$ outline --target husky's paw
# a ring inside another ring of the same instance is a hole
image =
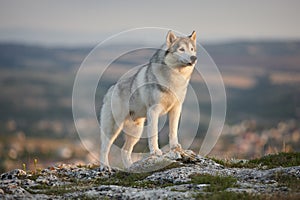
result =
[[[159,149],[157,149],[150,152],[151,155],[161,156],[163,154],[161,150]]]
[[[130,168],[130,167],[132,164],[131,158],[130,160],[123,160],[123,164],[126,169]]]
[[[171,150],[174,151],[178,151],[182,150],[182,146],[178,143],[174,145],[171,145]]]
[[[112,171],[111,167],[108,165],[100,165],[100,166],[99,170],[102,171],[111,173]]]

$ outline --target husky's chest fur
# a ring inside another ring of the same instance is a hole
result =
[[[130,77],[128,81],[131,82],[131,87],[130,91],[132,95],[129,98],[129,113],[133,119],[140,117],[146,117],[147,113],[147,109],[154,105],[158,104],[162,107],[160,115],[163,115],[169,112],[175,104],[183,103],[186,94],[189,81],[190,74],[192,73],[193,68],[177,69],[173,69],[169,66],[159,63],[150,63],[143,67],[132,77]]]

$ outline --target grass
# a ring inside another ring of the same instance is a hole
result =
[[[172,183],[170,183],[153,181],[143,180],[147,177],[151,175],[156,172],[165,171],[169,169],[176,168],[181,166],[179,163],[175,162],[167,166],[159,170],[158,170],[151,172],[136,173],[120,171],[116,172],[115,174],[108,178],[102,178],[98,179],[95,183],[105,185],[117,185],[129,187],[148,188],[160,187],[164,187],[172,185],[175,185]]]
[[[212,158],[214,161],[226,167],[235,168],[260,168],[265,166],[267,168],[285,167],[298,166],[300,165],[300,152],[288,152],[290,153],[281,152],[281,153],[264,156],[260,158],[250,160],[245,162],[241,161],[239,162],[235,162],[223,160]]]
[[[264,199],[257,195],[247,193],[243,192],[244,193],[239,193],[227,191],[225,190],[228,188],[236,187],[237,185],[237,179],[231,176],[214,176],[207,174],[195,174],[190,176],[191,180],[191,183],[196,184],[209,184],[209,186],[204,189],[204,193],[199,193],[194,196],[196,199],[227,200],[238,200],[242,199],[245,200],[260,199]]]
[[[284,186],[290,188],[292,192],[300,192],[300,179],[294,176],[288,175],[281,172],[277,173],[276,173],[273,178],[277,181],[280,186]]]
[[[137,173],[118,171],[108,178],[106,177],[89,180],[71,180],[70,184],[62,186],[49,186],[46,184],[37,185],[28,189],[28,192],[36,194],[58,195],[98,186],[101,185],[117,185],[125,187],[146,188],[152,188],[172,186],[176,184],[164,181],[153,181],[145,180],[145,178],[153,174],[153,173],[183,166],[175,162],[162,169],[152,172]],[[189,183],[194,184],[209,184],[209,186],[205,187],[203,193],[196,194],[194,198],[201,199],[270,199],[270,194],[257,195],[246,193],[238,193],[225,190],[228,188],[232,188],[237,187],[237,179],[231,176],[215,176],[207,174],[194,174],[190,176],[191,180]],[[261,158],[252,160],[245,162],[234,162],[236,163],[220,160],[213,159],[217,162],[227,167],[245,167],[252,168],[264,166],[271,168],[281,166],[285,167],[290,166],[300,165],[300,153],[280,153],[278,154],[265,156]],[[278,173],[274,175],[273,179],[277,181],[280,186],[289,188],[291,190],[285,195],[277,194],[276,198],[279,199],[296,199],[299,197],[300,187],[300,179],[294,176],[282,173]],[[18,178],[27,178],[32,180],[36,180],[40,173],[40,170],[37,170],[37,160],[34,161],[35,170],[31,171],[28,171],[26,177],[21,176]],[[77,167],[86,167],[91,169],[97,166],[87,166],[83,165]],[[87,196],[81,196],[85,199],[91,199]]]
[[[274,175],[273,179],[276,180],[281,187],[286,187],[290,190],[286,193],[267,194],[263,194],[257,195],[245,193],[239,193],[224,191],[218,192],[216,191],[210,194],[198,194],[195,199],[224,199],[224,200],[228,199],[232,200],[239,199],[272,199],[285,200],[289,199],[293,200],[300,199],[300,179],[296,177],[281,172]],[[300,152],[288,152],[290,153],[281,152],[281,153],[264,156],[260,158],[254,159],[244,162],[245,161],[236,162],[213,159],[213,160],[222,165],[226,167],[247,168],[260,168],[264,167],[269,169],[279,167],[285,167],[300,166]],[[226,181],[224,187],[225,189]]]
[[[251,194],[247,193],[239,193],[224,191],[220,191],[222,192],[218,192],[207,194],[199,194],[195,195],[196,200],[197,199],[214,200],[254,200],[252,199],[259,200],[263,200],[267,199],[260,195]]]
[[[284,167],[299,166],[300,164],[300,152],[293,152],[287,153],[281,152],[281,153],[269,155],[263,157],[258,159],[250,160],[249,163],[259,165],[264,165],[270,167],[268,168]]]
[[[115,174],[108,178],[101,178],[96,180],[95,184],[108,185],[119,185],[127,187],[129,186],[138,187],[141,185],[136,181],[138,181],[145,179],[148,176],[152,174],[150,173],[132,173],[120,171],[119,171],[115,173]]]
[[[223,177],[221,176],[214,176],[206,174],[196,174],[191,176],[191,183],[196,184],[210,184],[210,186],[204,189],[204,193],[199,193],[195,195],[196,200],[197,199],[220,200],[239,200],[241,199],[246,200],[250,200],[254,199],[259,200],[272,199],[285,200],[289,199],[293,200],[300,199],[300,179],[296,177],[281,173],[277,173],[274,178],[280,186],[289,187],[290,191],[286,193],[259,194],[254,194],[243,192],[240,193],[236,192],[226,191],[227,188],[237,187],[236,183],[238,183],[236,179],[230,176]]]
[[[191,180],[190,183],[195,184],[209,184],[209,186],[205,188],[205,191],[208,192],[214,192],[223,191],[227,189],[227,188],[234,187],[236,186],[237,180],[236,178],[229,176],[214,176],[207,174],[194,174],[190,176]]]
[[[100,199],[100,197],[92,197],[85,194],[80,196],[79,196],[75,198],[72,199],[88,200],[96,200]],[[101,198],[103,200],[110,200],[111,198],[107,196],[101,196]]]
[[[38,194],[55,195],[62,195],[70,192],[74,192],[78,190],[79,189],[75,186],[77,185],[72,185],[56,186],[49,186],[45,184],[40,185],[34,186],[29,189],[27,189],[28,191],[29,192],[33,194]]]
[[[220,191],[222,192],[218,192],[207,194],[199,194],[195,195],[195,199],[215,200],[276,200],[299,200],[300,198],[300,194],[293,194],[289,193],[289,194],[284,193],[280,193],[260,194],[253,194],[244,192],[240,193],[225,191]]]

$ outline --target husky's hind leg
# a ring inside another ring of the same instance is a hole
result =
[[[109,167],[109,163],[108,156],[110,149],[113,143],[117,137],[120,133],[122,129],[122,125],[118,126],[117,126],[115,122],[113,122],[109,125],[105,124],[103,125],[103,129],[101,132],[101,146],[100,159],[100,163],[104,165]]]
[[[101,132],[101,146],[100,159],[100,163],[109,167],[108,155],[111,147],[113,143],[122,130],[124,122],[123,123],[124,119],[122,119],[122,115],[118,115],[114,116],[111,109],[111,93],[112,89],[110,89],[110,90],[106,96],[104,103],[101,110],[100,126]],[[118,116],[118,119],[113,118]],[[120,122],[120,124],[119,124],[115,122]]]
[[[142,134],[145,120],[145,118],[140,118],[133,121],[130,119],[126,120],[124,125],[125,137],[125,142],[122,149],[122,159],[124,166],[128,168],[132,163],[131,154],[135,145],[139,140]]]

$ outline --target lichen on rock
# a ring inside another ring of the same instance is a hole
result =
[[[300,190],[300,166],[267,168],[244,168],[246,167],[238,168],[225,167],[211,159],[200,156],[191,151],[187,150],[176,149],[159,156],[150,156],[135,163],[125,171],[121,171],[117,169],[109,169],[105,167],[97,165],[81,165],[65,164],[57,165],[35,172],[26,171],[18,169],[5,173],[0,176],[0,198],[11,199],[21,198],[26,199],[65,199],[98,198],[131,199],[162,199],[169,198],[171,199],[216,198],[221,195],[231,195],[233,197],[245,195],[249,198],[263,199],[275,195],[286,195],[298,198]]]

